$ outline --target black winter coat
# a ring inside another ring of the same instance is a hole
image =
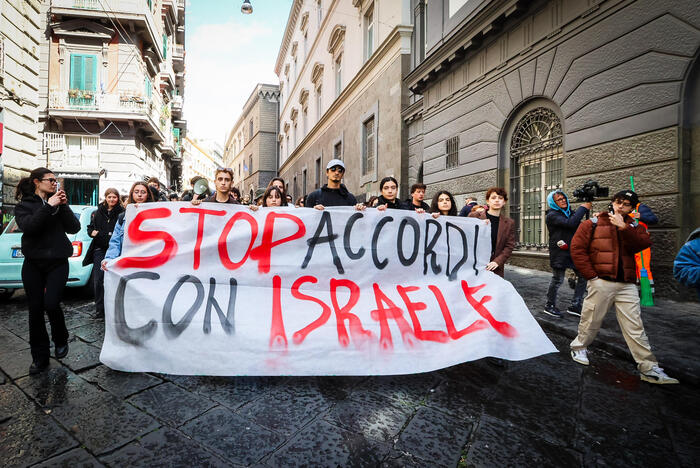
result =
[[[392,201],[385,199],[381,194],[378,198],[377,206],[384,205],[386,204],[388,209],[396,209],[407,210],[413,209],[408,206],[403,202],[397,198]]]
[[[326,184],[320,188],[315,190],[308,195],[306,199],[305,206],[311,208],[319,204],[325,207],[338,206],[353,206],[357,204],[355,196],[347,190],[346,186],[341,184],[339,189],[330,189]]]
[[[64,259],[70,257],[73,253],[73,248],[65,233],[74,234],[80,230],[80,222],[68,205],[60,205],[53,207],[35,194],[24,196],[20,202],[15,208],[15,217],[17,224],[23,232],[21,244],[24,256],[29,259]]]
[[[95,249],[101,249],[105,251],[108,249],[110,239],[119,215],[125,211],[121,204],[117,204],[110,212],[104,204],[105,203],[101,203],[91,216],[91,221],[87,228],[88,235],[93,238],[90,246],[87,251],[82,264],[86,266],[93,263],[94,253]],[[92,236],[92,231],[99,231],[95,236]]]
[[[550,264],[552,268],[575,268],[569,250],[563,250],[557,245],[558,241],[563,240],[570,247],[572,239],[579,225],[588,211],[585,207],[581,206],[568,218],[561,211],[551,209],[546,212],[546,223],[549,233],[549,248]]]

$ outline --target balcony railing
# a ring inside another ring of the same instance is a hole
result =
[[[55,170],[64,171],[89,172],[96,172],[100,170],[99,153],[99,137],[86,135],[77,136],[46,132],[44,135],[44,153],[48,160],[48,166]],[[66,141],[67,138],[73,140],[69,146]]]

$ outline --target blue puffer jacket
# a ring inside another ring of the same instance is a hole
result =
[[[699,299],[700,297],[700,227],[690,235],[687,241],[680,250],[674,262],[674,277],[681,283],[696,288]]]
[[[549,233],[549,244],[550,264],[552,268],[574,268],[569,250],[563,250],[556,244],[562,239],[569,247],[573,237],[582,220],[589,210],[581,205],[572,215],[570,208],[569,200],[565,193],[561,191],[556,191],[551,193],[547,197],[547,203],[550,208],[547,212],[546,217],[546,223]],[[553,197],[555,193],[560,193],[567,199],[567,209],[562,209],[554,202]]]

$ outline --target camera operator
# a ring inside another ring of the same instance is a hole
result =
[[[58,187],[56,176],[48,168],[37,168],[32,171],[29,176],[20,180],[16,190],[16,198],[20,201],[15,209],[17,224],[22,231],[22,252],[25,258],[22,267],[22,279],[28,303],[29,317],[29,337],[32,359],[29,374],[35,374],[49,367],[50,343],[45,324],[44,310],[48,316],[57,359],[67,356],[68,350],[68,333],[60,303],[69,272],[68,258],[73,254],[73,248],[65,233],[75,234],[80,230],[80,223],[68,205],[66,193]]]
[[[594,339],[611,304],[615,304],[618,322],[629,349],[637,364],[641,380],[658,384],[677,384],[678,380],[668,376],[659,365],[651,350],[641,319],[640,299],[636,286],[635,253],[651,246],[650,235],[642,225],[636,225],[629,215],[638,202],[636,194],[631,191],[620,191],[612,197],[611,213],[604,212],[582,223],[572,239],[571,256],[576,267],[588,281],[588,293],[583,303],[577,337],[570,344],[572,360],[588,366],[587,347]]]
[[[580,316],[583,297],[586,287],[586,281],[575,268],[570,255],[569,246],[574,235],[583,218],[588,214],[591,208],[591,202],[583,202],[573,214],[567,195],[560,189],[549,194],[547,198],[549,209],[546,214],[546,223],[549,233],[549,250],[550,264],[553,273],[547,293],[547,302],[543,311],[552,316],[559,317],[563,315],[556,306],[557,291],[564,280],[566,269],[574,269],[577,280],[573,299],[566,312],[572,315]]]

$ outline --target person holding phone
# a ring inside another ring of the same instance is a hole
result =
[[[80,222],[67,204],[66,193],[62,190],[53,171],[42,167],[33,170],[28,177],[22,178],[17,185],[15,197],[19,202],[15,209],[16,222],[22,231],[22,251],[25,258],[22,267],[22,279],[28,303],[29,321],[29,337],[32,359],[29,374],[36,374],[49,367],[50,351],[50,343],[45,324],[44,311],[48,315],[56,358],[61,359],[68,354],[68,333],[60,303],[69,272],[68,259],[74,252],[66,233],[74,234],[80,230]]]

